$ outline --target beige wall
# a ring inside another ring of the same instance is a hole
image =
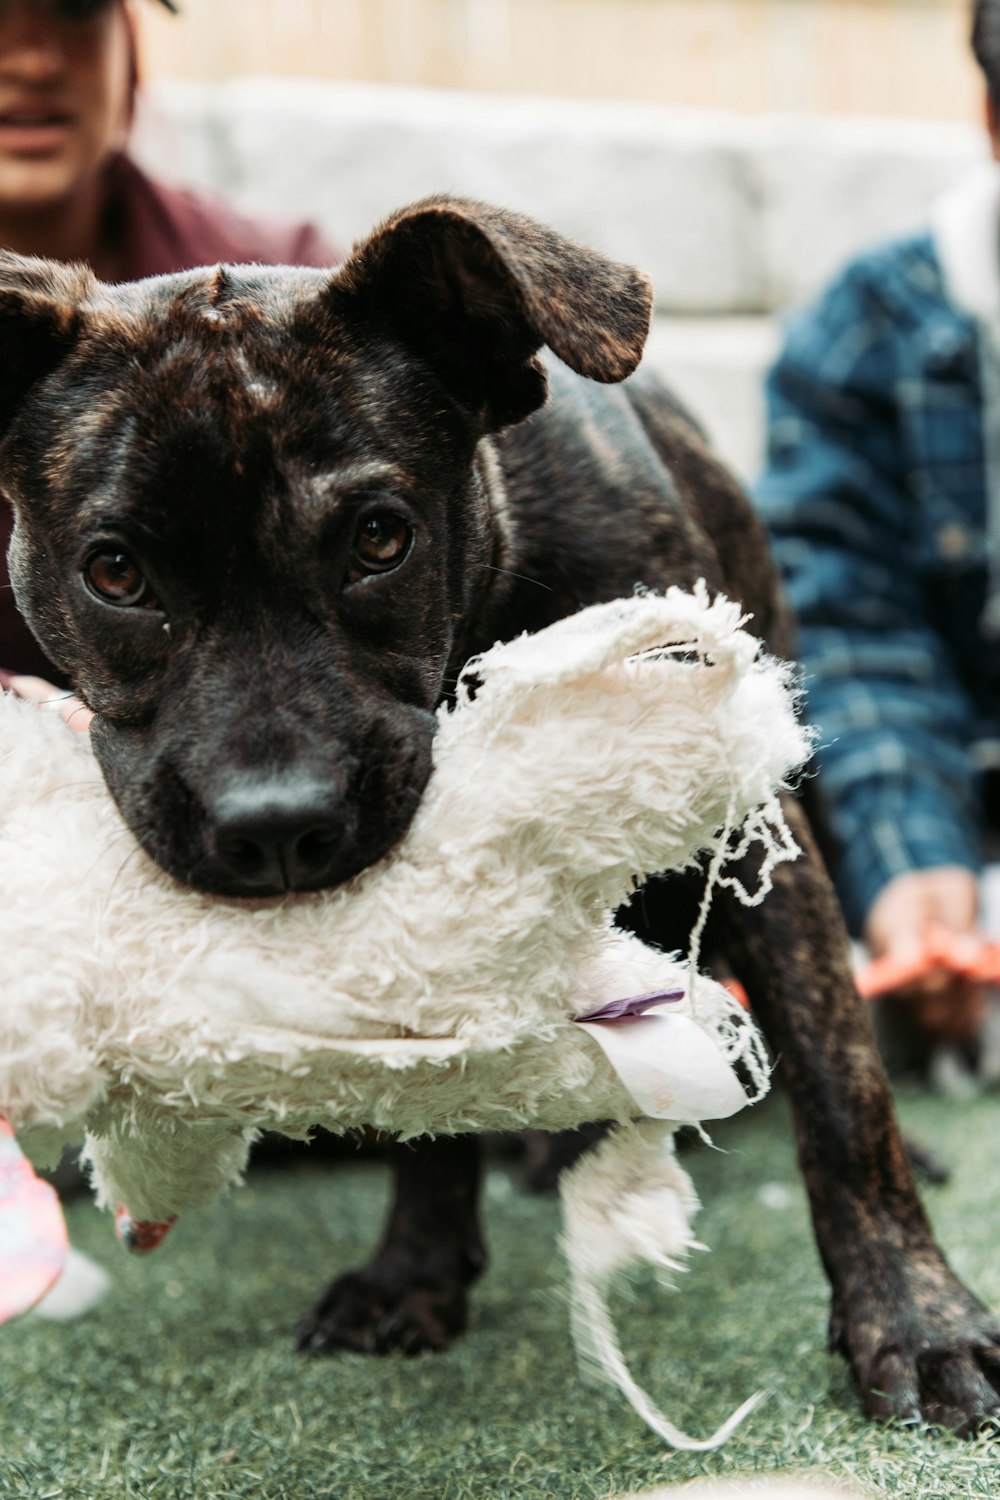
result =
[[[651,100],[669,104],[759,110],[776,108],[969,119],[979,111],[978,79],[967,53],[969,0],[181,0],[185,16],[173,21],[154,3],[142,3],[148,73],[205,78],[247,73],[280,73],[476,89]]]

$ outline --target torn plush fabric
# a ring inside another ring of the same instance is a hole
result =
[[[615,1148],[627,1154],[635,1118],[651,1114],[673,1125],[731,1113],[767,1088],[767,1060],[753,1023],[720,985],[615,927],[613,914],[647,875],[708,863],[719,881],[734,848],[759,845],[759,889],[735,893],[750,903],[762,898],[776,863],[796,857],[776,793],[810,753],[784,666],[764,654],[734,604],[701,588],[602,604],[487,652],[465,670],[454,707],[439,710],[432,777],[408,833],[391,854],[338,889],[262,900],[227,900],[179,886],[129,842],[85,740],[26,703],[0,698],[0,1111],[39,1157],[84,1136],[100,1201],[141,1221],[166,1221],[238,1180],[253,1133],[262,1127],[301,1137],[317,1124],[338,1132],[367,1125],[402,1136],[533,1127],[555,1130],[602,1118],[625,1128]],[[668,1219],[690,1219],[691,1196],[671,1178],[653,1194]],[[657,1212],[644,1218],[640,1243],[655,1250]],[[601,1020],[600,1011],[637,1008],[649,1013]],[[574,1195],[601,1158],[573,1173]]]

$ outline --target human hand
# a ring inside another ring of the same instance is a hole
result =
[[[943,866],[899,875],[884,888],[868,914],[864,935],[873,959],[888,958],[904,966],[918,960],[927,950],[930,935],[935,927],[960,936],[976,933],[979,914],[979,886],[975,874],[961,866]],[[917,1026],[936,1043],[966,1042],[978,1034],[987,1005],[982,986],[939,963],[931,962],[920,978],[895,991],[892,997],[908,1005]]]
[[[0,685],[13,692],[15,696],[35,703],[58,714],[73,729],[79,732],[88,732],[94,714],[70,692],[56,687],[43,679],[27,675],[6,673],[0,673]]]

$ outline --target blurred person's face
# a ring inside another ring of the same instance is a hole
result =
[[[106,159],[124,143],[131,106],[131,37],[121,0],[0,0],[0,213],[32,212],[58,206],[92,183]]]

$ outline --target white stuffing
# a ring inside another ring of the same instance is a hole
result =
[[[456,708],[440,711],[432,777],[408,834],[388,857],[337,890],[248,902],[211,897],[180,886],[135,846],[107,793],[86,741],[54,718],[7,696],[0,700],[0,1111],[36,1155],[86,1135],[99,1197],[144,1219],[164,1219],[213,1195],[239,1175],[255,1128],[297,1133],[371,1125],[403,1135],[632,1120],[639,1108],[591,1031],[572,1022],[608,1000],[680,986],[686,997],[672,1006],[715,1036],[724,1066],[742,1052],[766,1088],[758,1035],[720,986],[614,928],[611,915],[642,877],[716,853],[720,867],[733,829],[763,844],[763,890],[775,862],[795,856],[775,792],[809,755],[784,667],[763,654],[732,603],[701,588],[598,605],[532,636],[494,647],[466,669]],[[694,1198],[671,1158],[653,1172],[655,1212],[616,1219],[600,1168],[578,1169],[569,1198],[570,1240],[595,1245],[579,1228],[598,1203],[611,1236],[610,1267],[629,1259],[620,1236],[649,1259],[682,1251]],[[628,1128],[614,1145],[616,1178],[640,1134]],[[606,1275],[580,1266],[577,1278],[601,1286]],[[650,1162],[645,1149],[634,1161],[640,1177]]]

